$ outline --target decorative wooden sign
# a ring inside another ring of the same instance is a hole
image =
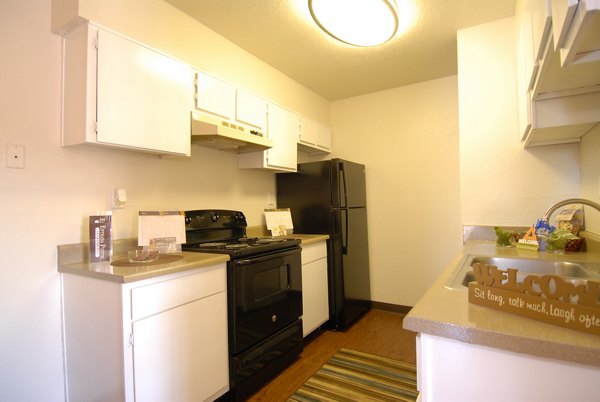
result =
[[[576,284],[560,276],[554,275],[529,275],[524,277],[522,281],[517,280],[518,269],[501,270],[492,265],[476,263],[472,266],[476,281],[469,283],[469,302],[525,317],[593,334],[600,335],[600,282],[581,280]]]

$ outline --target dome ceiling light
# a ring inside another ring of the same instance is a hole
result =
[[[395,0],[308,0],[310,12],[315,21],[327,34],[340,41],[351,45],[364,47],[380,45],[391,39],[396,33],[398,29],[398,14]]]

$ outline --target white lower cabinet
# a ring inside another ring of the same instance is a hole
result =
[[[68,401],[92,400],[97,401],[202,401],[215,399],[229,390],[226,282],[225,263],[212,266],[126,284],[69,274],[62,275],[65,355]]]
[[[417,364],[418,386],[421,402],[476,402],[480,401],[493,402],[523,402],[538,401],[553,402],[598,400],[598,385],[600,381],[600,372],[598,368],[522,354],[421,333],[417,338]]]
[[[302,247],[302,282],[303,304],[303,336],[305,337],[326,322],[329,318],[328,280],[327,269],[327,250],[325,241],[316,242]]]

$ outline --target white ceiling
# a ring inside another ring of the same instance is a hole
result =
[[[321,31],[310,17],[307,0],[165,0],[171,4],[231,41],[326,99],[336,100],[457,74],[456,30],[514,15],[515,0],[397,0],[398,6],[403,1],[410,1],[416,15],[416,21],[408,31],[383,45],[369,48],[353,47],[336,41]]]

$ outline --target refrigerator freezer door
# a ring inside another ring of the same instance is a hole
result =
[[[297,173],[285,173],[276,175],[277,195],[277,208],[290,208],[295,232],[299,233],[330,234],[332,229],[331,204],[332,193],[331,186],[331,164],[327,161],[302,164],[299,165]]]
[[[335,167],[338,171],[332,181],[338,180],[339,198],[339,204],[336,206],[334,202],[334,207],[339,206],[343,208],[347,208],[366,207],[366,191],[365,166],[360,164],[355,163],[342,160],[338,160],[338,165]]]

